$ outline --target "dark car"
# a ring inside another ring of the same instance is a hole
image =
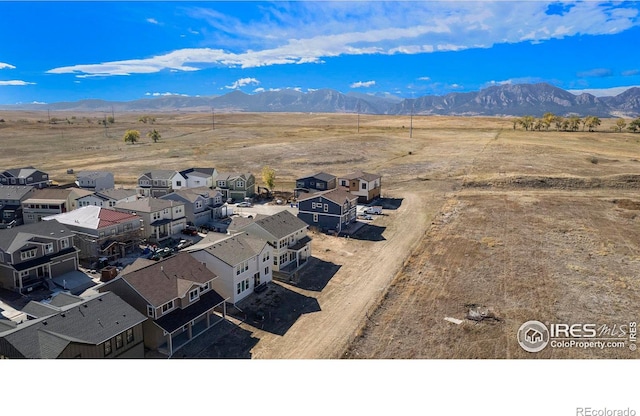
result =
[[[196,227],[192,226],[188,226],[182,230],[182,234],[192,236],[196,236],[198,235],[198,231]]]

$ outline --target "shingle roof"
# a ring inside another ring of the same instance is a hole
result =
[[[257,255],[262,251],[267,243],[263,240],[245,233],[241,233],[214,243],[204,249],[205,251],[232,267]]]
[[[333,175],[325,172],[318,172],[318,173],[300,178],[298,179],[300,180],[309,178],[313,178],[327,182],[328,182],[332,180],[337,178]]]
[[[61,307],[60,312],[54,315],[24,322],[11,331],[6,331],[0,335],[15,348],[26,358],[57,358],[70,342],[76,342],[97,345],[144,321],[147,318],[110,291],[96,295],[74,304]]]
[[[185,204],[175,201],[162,199],[150,197],[146,197],[135,201],[117,203],[114,207],[123,210],[135,211],[140,212],[147,212],[147,213],[160,211],[164,209],[179,205],[183,205]]]
[[[150,303],[155,306],[159,306],[171,300],[185,296],[186,292],[195,284],[200,285],[212,280],[217,276],[189,254],[181,252],[147,266],[133,271],[120,274],[119,277],[125,281]],[[104,286],[108,288],[109,282]]]
[[[45,221],[36,223],[23,225],[7,229],[0,229],[0,249],[6,252],[11,252],[21,247],[28,241],[39,236],[56,239],[73,235],[69,229],[64,225],[55,220]]]
[[[359,171],[346,175],[340,176],[340,178],[349,179],[362,179],[368,182],[381,178],[381,175],[374,174],[361,171]]]
[[[66,201],[71,193],[71,189],[55,188],[44,188],[42,189],[36,189],[31,195],[28,200],[47,200]]]
[[[200,296],[198,301],[183,309],[181,308],[174,310],[167,314],[161,317],[154,322],[166,331],[171,333],[187,324],[214,307],[225,301],[215,290],[211,290],[201,295]]]
[[[104,189],[96,193],[97,196],[102,196],[111,199],[115,200],[119,200],[123,199],[137,195],[136,190],[132,189],[116,189],[112,188],[110,189]]]
[[[253,174],[249,173],[219,173],[219,174],[216,180],[231,180],[239,178],[246,180]]]
[[[298,199],[298,203],[309,199],[316,198],[320,196],[325,198],[336,203],[337,204],[341,205],[347,200],[353,201],[358,199],[358,197],[342,189],[337,188],[330,190],[311,194],[305,197]]]
[[[308,224],[298,218],[286,209],[280,212],[257,220],[254,223],[278,239],[294,233],[299,230],[308,228]]]
[[[5,200],[20,200],[34,190],[34,186],[18,186],[4,185],[0,185],[0,199]]]
[[[31,166],[26,167],[8,169],[3,172],[6,176],[18,178],[26,178],[30,176],[38,170]]]
[[[172,178],[178,172],[173,170],[151,170],[153,171],[146,172],[142,175],[149,177],[151,179],[164,179],[168,180]]]
[[[76,177],[78,178],[85,177],[95,179],[105,177],[113,176],[112,172],[106,171],[82,171],[77,173]]]
[[[183,188],[175,191],[169,194],[162,196],[161,199],[173,199],[172,194],[174,197],[178,196],[182,199],[192,203],[196,201],[199,197],[212,198],[221,193],[220,191],[212,190],[207,187],[195,187],[193,188]],[[207,195],[206,197],[203,195]]]
[[[208,177],[212,176],[215,172],[215,168],[190,168],[179,172],[184,176],[187,177],[191,175],[193,175],[201,177]]]

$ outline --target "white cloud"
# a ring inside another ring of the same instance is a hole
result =
[[[30,103],[33,104],[37,104],[42,105],[47,104],[46,102],[42,102],[34,101]]]
[[[7,81],[0,81],[0,86],[19,86],[34,85],[37,83],[32,82],[28,82],[20,80],[9,80]]]
[[[424,77],[419,77],[418,80],[423,81],[430,81],[431,79],[431,78],[427,76],[422,76]]]
[[[149,23],[157,25],[160,23],[154,18],[148,18],[145,20]]]
[[[156,97],[163,96],[178,96],[187,97],[190,95],[177,93],[167,92],[162,93],[158,92],[155,92],[151,93],[146,91],[145,96],[152,96]]]
[[[633,85],[631,86],[625,86],[608,88],[598,89],[593,88],[589,89],[572,89],[567,91],[575,95],[579,95],[585,93],[593,95],[597,97],[614,96],[622,93],[630,88],[636,87],[640,87],[640,85]]]
[[[230,89],[237,89],[244,86],[249,85],[259,85],[260,83],[257,79],[253,78],[243,78],[236,81],[231,85],[229,86],[225,86],[225,88]]]
[[[360,81],[352,83],[350,86],[350,88],[367,88],[375,85],[377,83],[376,82],[372,80],[373,81],[368,81],[364,82]]]
[[[6,63],[0,62],[0,69],[15,69],[16,67],[12,65]]]
[[[637,8],[624,2],[613,4],[587,1],[576,3],[559,14],[547,14],[548,2],[522,1],[514,8],[512,2],[499,1],[441,2],[410,1],[406,2],[373,2],[362,6],[362,2],[298,2],[265,4],[261,9],[261,18],[246,21],[201,7],[190,9],[191,16],[204,21],[210,26],[207,41],[217,48],[182,49],[148,58],[66,66],[48,70],[54,74],[70,73],[102,76],[153,73],[164,70],[195,71],[210,65],[247,68],[273,65],[321,63],[327,58],[348,55],[383,54],[414,54],[444,51],[458,51],[471,48],[487,48],[499,43],[536,42],[576,35],[590,35],[618,33],[639,24]]]

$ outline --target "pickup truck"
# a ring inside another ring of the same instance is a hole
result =
[[[382,215],[382,206],[369,206],[364,209],[364,213],[367,214],[371,214]]]

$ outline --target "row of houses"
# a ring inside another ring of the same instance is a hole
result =
[[[141,258],[125,268],[113,279],[96,287],[95,291],[104,296],[92,295],[85,298],[57,296],[47,304],[30,303],[21,311],[26,318],[21,322],[0,320],[0,355],[13,358],[64,358],[141,357],[144,347],[171,356],[179,347],[226,318],[226,305],[236,303],[251,295],[256,288],[268,284],[276,275],[285,276],[304,266],[311,256],[311,240],[307,233],[308,225],[286,210],[277,214],[260,218],[239,225],[233,234],[218,240],[204,240],[188,249],[157,262]],[[77,269],[79,252],[74,243],[75,235],[64,225],[54,219],[0,231],[0,287],[25,293],[45,280],[59,279]],[[96,320],[103,323],[98,333],[94,333]],[[101,305],[108,304],[113,313],[109,315]]]

